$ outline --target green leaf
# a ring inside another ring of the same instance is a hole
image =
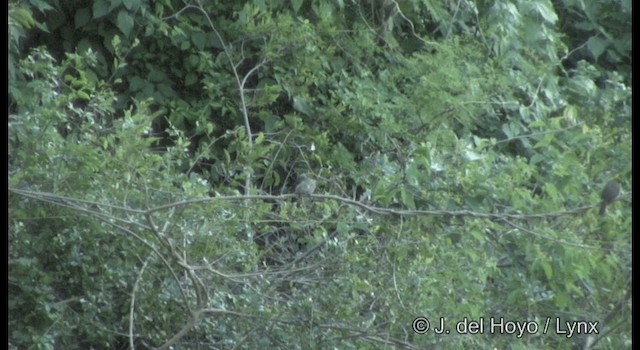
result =
[[[540,264],[543,269],[544,272],[547,279],[551,280],[553,276],[553,269],[550,263],[546,260],[541,260],[539,264]]]
[[[533,1],[532,4],[544,20],[551,24],[555,24],[559,18],[553,8],[553,5],[548,1],[543,1],[537,0],[539,1]]]
[[[10,13],[10,19],[15,21],[20,24],[23,28],[32,28],[35,23],[35,21],[32,17],[31,13],[28,11],[24,9],[20,8],[14,8]]]
[[[218,35],[213,35],[211,44],[214,48],[219,49],[224,49],[224,47],[223,43]]]
[[[194,54],[195,55],[190,55],[187,59],[187,61],[190,67],[197,67],[200,61],[200,57],[199,56]]]
[[[117,48],[120,47],[121,41],[121,40],[118,35],[114,35],[111,40],[111,44],[117,52]]]
[[[142,88],[148,84],[148,82],[147,81],[143,79],[138,76],[134,76],[129,79],[129,86],[132,91],[138,91],[144,89]]]
[[[200,51],[204,50],[205,46],[206,46],[207,34],[202,32],[197,32],[199,33],[194,33],[191,37],[191,39],[193,43],[197,48]]]
[[[311,116],[313,112],[313,109],[311,105],[307,102],[301,98],[297,97],[293,97],[294,102],[293,106],[295,110],[307,116]]]
[[[413,194],[404,187],[403,186],[400,190],[401,200],[403,205],[407,208],[412,210],[415,209],[415,204]]]
[[[134,23],[133,19],[126,10],[122,10],[118,13],[117,20],[117,26],[127,38],[130,34],[133,27]]]
[[[138,9],[140,5],[140,1],[138,0],[123,0],[122,2],[124,6],[127,10],[134,10]]]
[[[303,0],[291,0],[291,4],[294,14],[297,14],[299,11],[303,3]]]
[[[95,0],[93,4],[92,10],[93,12],[93,18],[96,19],[100,18],[108,14],[110,10],[109,9],[109,3],[105,0]]]
[[[195,84],[198,80],[198,78],[196,74],[192,72],[190,72],[186,75],[185,80],[185,86],[189,86]]]
[[[589,50],[596,60],[600,57],[600,56],[606,49],[609,45],[608,41],[596,36],[592,36],[587,42],[587,46]]]
[[[90,99],[90,97],[86,92],[82,91],[77,91],[76,96],[81,100],[85,101],[89,101]]]
[[[77,29],[85,26],[91,19],[91,10],[87,7],[83,8],[82,8],[77,11],[74,17],[75,28]]]
[[[168,97],[172,98],[177,96],[174,90],[169,85],[165,84],[158,84],[157,87],[158,90],[164,97]]]
[[[29,3],[37,8],[39,12],[44,12],[48,10],[53,10],[54,8],[43,0],[30,0]]]
[[[90,48],[91,50],[91,43],[87,38],[83,38],[78,42],[77,47],[77,52],[82,54],[86,53]]]
[[[122,4],[122,0],[110,0],[109,12],[113,11],[116,8]]]

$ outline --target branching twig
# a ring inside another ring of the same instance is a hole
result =
[[[568,210],[554,212],[531,214],[495,213],[491,213],[477,212],[469,210],[416,210],[394,209],[374,206],[350,199],[334,195],[324,194],[313,194],[309,196],[316,199],[322,199],[333,200],[357,207],[361,208],[372,213],[382,215],[391,215],[400,217],[409,216],[434,216],[472,217],[476,218],[502,220],[500,219],[521,220],[544,219],[566,216],[567,215],[576,215],[595,207],[595,205],[583,206]],[[221,196],[201,198],[179,201],[168,204],[150,208],[146,210],[131,210],[145,215],[174,208],[203,203],[207,203],[215,201],[235,201],[256,200],[275,201],[299,197],[295,194],[284,194],[280,195],[253,195]],[[56,195],[49,193],[36,192],[9,188],[9,191],[44,201],[39,195],[49,198],[57,197]],[[630,194],[630,193],[621,195],[621,198]]]
[[[139,284],[143,274],[151,258],[151,254],[144,262],[139,272],[134,284],[133,289],[131,293],[130,312],[129,319],[129,334],[130,348],[135,350],[133,333],[134,327],[134,318],[135,302],[136,298],[135,296],[138,289]]]
[[[244,87],[247,79],[259,68],[268,62],[266,59],[261,62],[250,70],[241,81],[238,69],[239,63],[234,63],[230,50],[224,39],[213,23],[213,22],[209,15],[202,7],[188,4],[175,15],[175,18],[180,13],[189,9],[194,9],[202,13],[207,20],[209,26],[213,31],[217,37],[229,62],[232,71],[239,91],[239,95],[241,103],[240,108],[242,113],[246,131],[249,148],[252,149],[253,145],[251,126],[249,120],[249,113],[245,98],[245,92]],[[245,184],[246,194],[251,193],[251,173],[247,170],[245,177]]]

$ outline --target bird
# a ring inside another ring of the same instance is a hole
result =
[[[620,192],[620,185],[614,180],[610,180],[605,186],[601,194],[601,200],[600,204],[599,215],[604,215],[606,211],[606,206],[614,202],[617,198]]]
[[[297,184],[295,188],[295,192],[296,194],[305,195],[310,195],[315,191],[316,185],[316,181],[310,178],[308,174],[304,173],[298,177],[298,181]]]

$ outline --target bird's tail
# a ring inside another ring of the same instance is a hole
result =
[[[606,207],[607,205],[603,200],[600,204],[599,215],[604,215],[606,211]]]

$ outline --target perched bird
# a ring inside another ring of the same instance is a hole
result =
[[[314,191],[316,187],[316,182],[307,175],[309,174],[303,173],[298,177],[298,181],[296,186],[295,188],[295,192],[296,194],[305,195],[311,195]]]
[[[606,206],[610,204],[616,200],[620,192],[620,185],[614,180],[610,180],[606,185],[603,190],[601,194],[601,200],[599,212],[600,215],[604,215],[606,211]]]

